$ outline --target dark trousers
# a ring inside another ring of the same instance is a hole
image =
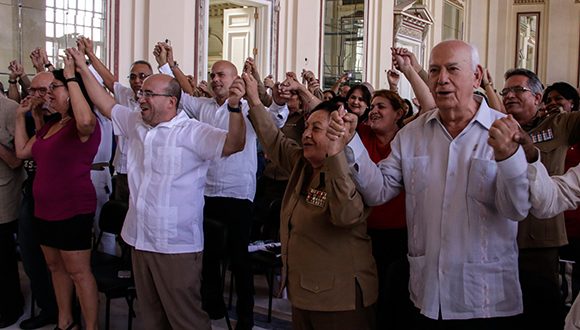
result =
[[[205,197],[204,215],[220,222],[228,227],[228,255],[233,274],[237,297],[236,309],[238,318],[237,329],[250,328],[253,324],[254,290],[252,273],[248,250],[249,238],[251,226],[252,205],[251,201],[231,198],[217,197]],[[212,260],[204,255],[202,275],[202,298],[204,305],[211,317],[213,313],[208,309],[214,306],[223,306],[223,294],[220,290],[221,286],[219,268],[219,260]],[[205,246],[213,242],[205,240]]]
[[[419,309],[414,308],[414,315],[412,319],[412,324],[407,328],[411,330],[524,330],[519,325],[518,316],[487,318],[481,318],[462,320],[444,320],[440,319],[436,320],[428,318],[420,313]],[[542,329],[540,328],[524,328],[527,329]]]
[[[355,310],[330,312],[322,311],[313,311],[300,309],[292,306],[292,328],[295,330],[332,330],[336,329],[347,330],[363,330],[386,329],[388,328],[377,328],[375,322],[375,305],[364,307],[362,291],[357,282],[355,295]]]
[[[58,313],[58,310],[49,271],[33,227],[34,211],[34,202],[31,194],[25,193],[21,204],[18,228],[18,238],[22,260],[25,272],[30,280],[31,291],[41,312],[56,317]]]
[[[16,244],[14,236],[17,230],[17,221],[13,221],[5,224],[0,224],[0,314],[9,317],[9,315],[21,315],[24,301],[21,291],[19,278],[18,263],[16,249]]]
[[[524,312],[521,317],[523,325],[525,329],[538,329],[547,330],[556,329],[561,330],[564,325],[564,307],[561,297],[559,279],[559,255],[558,248],[535,248],[533,249],[520,249],[519,254],[519,271],[524,307]]]
[[[377,267],[379,282],[379,294],[377,304],[377,329],[402,330],[408,329],[408,321],[412,312],[414,307],[410,299],[410,294],[408,289],[409,275],[409,264],[407,258],[407,231],[405,227],[398,229],[368,229],[368,233],[372,240],[372,251]]]

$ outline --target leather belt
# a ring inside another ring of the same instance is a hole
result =
[[[93,163],[91,167],[91,170],[98,171],[102,171],[109,167],[109,163],[105,162],[101,162],[99,163]]]

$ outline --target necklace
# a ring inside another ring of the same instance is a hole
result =
[[[65,116],[67,117],[62,118],[59,122],[60,125],[64,125],[72,118],[69,116]]]

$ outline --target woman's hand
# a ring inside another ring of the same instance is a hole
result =
[[[44,103],[44,100],[45,99],[30,95],[28,96],[22,100],[16,112],[21,115],[25,114],[33,109],[37,108],[41,109],[41,104]]]
[[[83,53],[81,53],[78,49],[74,48],[69,48],[65,50],[65,55],[63,58],[65,64],[64,73],[65,78],[71,78],[75,76],[75,71],[80,72],[85,69],[88,69],[85,58]]]

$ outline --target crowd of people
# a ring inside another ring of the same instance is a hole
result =
[[[93,247],[101,206],[111,198],[128,204],[128,210],[120,237],[131,247],[132,271],[136,287],[139,319],[146,329],[211,329],[210,320],[225,317],[220,261],[202,253],[215,242],[204,239],[204,220],[219,221],[227,230],[227,252],[236,293],[236,330],[254,327],[254,283],[248,244],[265,234],[281,242],[280,290],[287,290],[295,329],[580,329],[580,303],[574,304],[568,317],[561,289],[560,257],[580,261],[580,225],[575,210],[580,200],[579,152],[580,134],[579,90],[563,81],[545,87],[534,72],[519,68],[507,69],[502,90],[497,91],[490,73],[480,65],[477,49],[461,40],[442,41],[432,49],[426,71],[409,50],[392,47],[393,69],[388,71],[388,89],[376,90],[370,83],[350,84],[348,73],[338,78],[333,87],[324,91],[312,71],[289,72],[277,83],[270,74],[262,79],[253,58],[247,59],[241,72],[228,60],[214,62],[206,83],[182,72],[168,43],[160,42],[153,46],[158,73],[149,62],[140,59],[131,64],[128,87],[120,83],[112,72],[94,54],[92,40],[79,36],[76,48],[65,49],[63,70],[54,68],[43,49],[33,49],[30,58],[37,72],[30,80],[18,60],[9,63],[9,89],[0,96],[0,229],[0,329],[12,325],[22,316],[24,302],[19,283],[17,247],[40,313],[19,323],[21,329],[34,329],[56,323],[56,329],[98,329],[98,292],[91,268],[91,250],[96,248],[115,255],[115,236]],[[280,202],[279,221],[272,233],[261,227],[270,204]],[[410,101],[397,94],[402,75],[410,83],[416,98]]]

